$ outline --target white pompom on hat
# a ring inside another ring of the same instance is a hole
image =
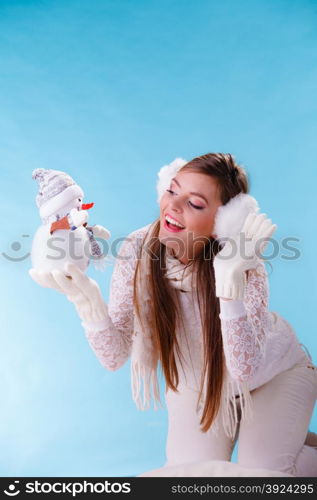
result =
[[[69,175],[62,171],[39,168],[32,171],[32,178],[38,182],[39,186],[39,192],[36,197],[36,203],[40,211],[41,218],[49,217],[55,213],[61,208],[77,198],[84,198],[84,192]]]
[[[161,198],[166,190],[169,188],[170,183],[172,179],[182,167],[188,163],[187,161],[181,158],[177,158],[169,164],[162,167],[158,173],[157,190],[158,195],[157,202],[159,203]]]

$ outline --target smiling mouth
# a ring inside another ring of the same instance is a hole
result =
[[[175,221],[170,217],[169,216],[165,216],[164,219],[164,227],[168,230],[172,232],[179,232],[185,229],[185,227],[181,225],[181,224]]]

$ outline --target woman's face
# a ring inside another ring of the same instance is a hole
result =
[[[213,231],[215,215],[219,206],[222,205],[219,188],[216,179],[207,175],[195,172],[184,171],[178,173],[173,179],[168,190],[163,195],[160,202],[160,225],[159,238],[162,243],[166,245],[179,260],[185,264],[190,260],[196,257],[206,243],[208,238],[214,236]],[[178,223],[178,226],[172,223]]]

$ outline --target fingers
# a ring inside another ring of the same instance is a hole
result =
[[[79,288],[89,301],[95,305],[98,310],[104,307],[104,303],[101,296],[100,289],[97,283],[93,280],[87,277],[77,266],[72,263],[68,263],[65,265],[65,269],[69,275],[70,274],[75,285]]]
[[[67,296],[67,299],[74,304],[80,317],[85,321],[97,321],[104,320],[107,314],[106,305],[103,300],[98,284],[89,278],[74,264],[68,263],[64,266],[64,270],[54,269],[50,272],[42,272],[35,269],[29,269],[29,276],[39,285],[45,287],[52,288]]]
[[[252,238],[256,233],[259,228],[266,219],[266,214],[263,213],[259,214],[252,213],[250,214],[249,214],[246,220],[245,229],[245,234],[246,238]]]
[[[271,237],[276,230],[278,226],[275,224],[273,224],[268,227],[263,235],[264,238],[269,238],[267,239],[271,238]]]
[[[86,299],[86,300],[91,301],[92,297],[91,288],[91,284],[92,280],[85,275],[79,268],[79,267],[72,263],[69,262],[64,265],[65,272],[71,276],[73,284],[80,290],[83,295]]]
[[[95,320],[93,321],[98,321],[102,311],[100,301],[98,295],[96,298],[87,286],[82,288],[75,283],[75,276],[79,276],[79,283],[83,284],[83,277],[89,282],[89,280],[75,265],[72,270],[68,264],[64,267],[65,271],[55,270],[52,273],[56,281],[63,290],[69,300],[74,304],[79,315],[84,321]],[[66,273],[70,275],[71,279],[70,279],[64,274]]]
[[[51,273],[58,286],[63,290],[63,293],[69,296],[77,295],[80,291],[72,279],[70,279],[66,276],[64,272],[58,269],[55,269],[51,271]]]
[[[261,228],[265,226],[267,224],[268,220],[270,224],[272,222],[268,219],[266,214],[264,213],[262,213],[257,215],[256,216],[250,228],[249,229],[251,238],[256,235],[257,235],[261,232]]]
[[[241,232],[244,232],[246,235],[247,238],[250,231],[250,229],[257,215],[255,212],[250,212],[247,216],[242,227]]]
[[[262,232],[260,239],[262,241],[260,245],[260,252],[262,253],[267,245],[268,244],[268,240],[270,239],[277,228],[277,225],[275,224],[269,224]]]
[[[86,274],[83,273],[79,268],[79,267],[74,264],[70,262],[66,262],[64,266],[64,270],[67,274],[71,276],[72,280],[78,287],[78,288],[82,289],[88,286],[89,283],[89,279]]]
[[[269,240],[275,231],[277,227],[277,225],[269,223],[268,225],[261,229],[261,232],[258,239],[265,239]]]
[[[72,276],[72,280],[81,292],[82,293],[80,301],[83,304],[77,304],[79,305],[78,309],[82,317],[87,321],[100,321],[104,319],[107,313],[105,304],[102,297],[98,284],[93,280],[89,278],[75,265],[71,263],[67,263],[65,266],[65,270]]]
[[[254,234],[255,235],[256,239],[265,238],[270,238],[276,229],[278,225],[272,223],[271,219],[265,219],[257,228]]]
[[[47,286],[46,283],[45,285],[41,279],[41,275],[40,277],[39,273],[33,268],[28,271],[31,278],[39,285],[45,287],[43,286]]]
[[[53,276],[50,272],[42,272],[32,268],[32,269],[29,270],[29,274],[33,280],[41,286],[55,289],[61,293],[64,293],[60,286],[59,285],[55,280]]]
[[[257,239],[264,238],[270,238],[278,226],[272,223],[271,219],[268,219],[265,213],[258,214],[252,213],[247,216],[244,226],[245,238],[253,238]]]

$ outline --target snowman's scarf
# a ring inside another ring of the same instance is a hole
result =
[[[84,228],[86,228],[88,235],[90,243],[91,256],[93,260],[95,268],[98,270],[103,270],[105,269],[106,261],[105,257],[99,244],[95,238],[93,232],[93,230],[91,226],[87,226]]]
[[[154,346],[152,335],[153,329],[150,324],[152,300],[150,286],[150,258],[147,251],[143,251],[147,244],[152,232],[150,228],[145,238],[140,257],[140,267],[136,284],[138,297],[141,302],[141,323],[135,310],[134,319],[134,333],[131,360],[131,378],[133,399],[140,410],[149,409],[152,394],[154,402],[154,409],[158,409],[157,402],[162,407],[157,372],[159,358],[158,351]],[[220,420],[227,435],[234,438],[239,418],[238,412],[241,411],[241,418],[245,420],[253,417],[252,401],[247,382],[242,382],[232,379],[225,365],[220,407],[217,416],[208,432],[217,433]],[[167,249],[165,256],[166,268],[165,276],[169,279],[171,286],[185,292],[190,292],[196,289],[196,275],[191,266],[186,266],[176,259]],[[205,380],[201,399],[197,411],[202,412],[206,395],[206,382]],[[238,409],[238,395],[240,408]],[[140,393],[143,392],[143,401]]]

